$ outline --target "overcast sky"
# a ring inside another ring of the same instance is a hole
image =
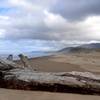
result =
[[[5,52],[27,52],[40,50],[45,51],[51,50],[55,50],[68,46],[83,44],[83,43],[98,42],[100,41],[100,0],[0,0],[0,53]]]

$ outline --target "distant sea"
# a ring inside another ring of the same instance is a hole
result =
[[[37,51],[33,51],[33,52],[22,53],[22,54],[23,54],[29,58],[34,58],[39,57],[52,55],[52,53],[48,52],[43,52],[39,51],[41,52]],[[8,55],[12,54],[10,52],[10,54],[0,54],[0,57],[1,59],[5,59],[9,56]],[[18,55],[21,54],[21,53],[18,54],[14,53],[13,55],[12,53],[14,60],[18,60],[19,59]]]

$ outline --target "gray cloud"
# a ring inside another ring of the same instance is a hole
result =
[[[60,0],[62,1],[59,0],[58,1],[51,9],[52,12],[55,13],[60,14],[64,17],[71,20],[76,20],[83,19],[88,16],[95,15],[100,15],[100,0]]]
[[[68,40],[72,41],[73,40],[83,41],[94,40],[100,40],[100,36],[99,33],[100,29],[98,27],[100,24],[100,17],[94,15],[99,14],[99,8],[100,0],[77,0],[77,2],[74,0],[42,0],[44,1],[39,0],[4,0],[3,2],[4,8],[9,8],[11,9],[4,12],[4,13],[0,15],[0,31],[1,33],[0,38],[11,39],[32,39],[57,41]],[[78,20],[82,18],[84,18],[84,20]],[[92,16],[93,14],[93,18]]]

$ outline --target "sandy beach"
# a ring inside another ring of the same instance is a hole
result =
[[[100,0],[0,0],[0,100],[100,100]]]
[[[100,100],[100,96],[85,95],[74,94],[62,93],[53,93],[47,92],[33,91],[29,91],[15,90],[1,89],[0,90],[0,100]]]
[[[100,66],[100,62],[99,60],[100,56],[99,52],[93,52],[91,53],[79,53],[63,54],[58,54],[50,56],[45,57],[41,57],[33,58],[29,59],[29,64],[38,71],[51,72],[63,72],[78,71],[84,72],[88,71],[86,72],[100,73],[100,69],[99,64]],[[23,64],[19,61],[17,61],[18,64]]]
[[[86,72],[90,72],[99,74],[100,72],[100,66],[99,68],[100,63],[99,59],[100,57],[99,52],[93,52],[92,54],[90,53],[79,53],[65,54],[67,55],[63,54],[58,54],[50,56],[34,58],[29,59],[29,64],[38,71],[47,72],[68,72],[75,71]],[[64,93],[54,93],[50,92],[34,91],[28,91],[14,90],[4,89],[0,89],[0,100],[34,100],[32,99],[37,100],[99,100],[100,98],[99,98],[100,96],[94,95],[96,96],[92,95],[82,95],[78,94]],[[22,65],[22,63],[20,61],[16,61],[16,63]]]

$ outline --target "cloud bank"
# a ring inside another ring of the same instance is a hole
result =
[[[100,27],[99,29],[100,23],[100,10],[99,12],[100,6],[100,0],[77,0],[77,2],[74,0],[28,0],[1,0],[0,3],[0,39],[21,41],[22,40],[31,40],[42,41],[42,42],[39,43],[44,43],[43,41],[46,41],[48,44],[48,41],[51,41],[51,45],[54,40],[57,45],[59,42],[63,45],[58,46],[60,47],[63,47],[66,43],[68,46],[69,41],[76,41],[82,43],[80,42],[99,41],[100,39]],[[66,42],[61,42],[64,41]]]

